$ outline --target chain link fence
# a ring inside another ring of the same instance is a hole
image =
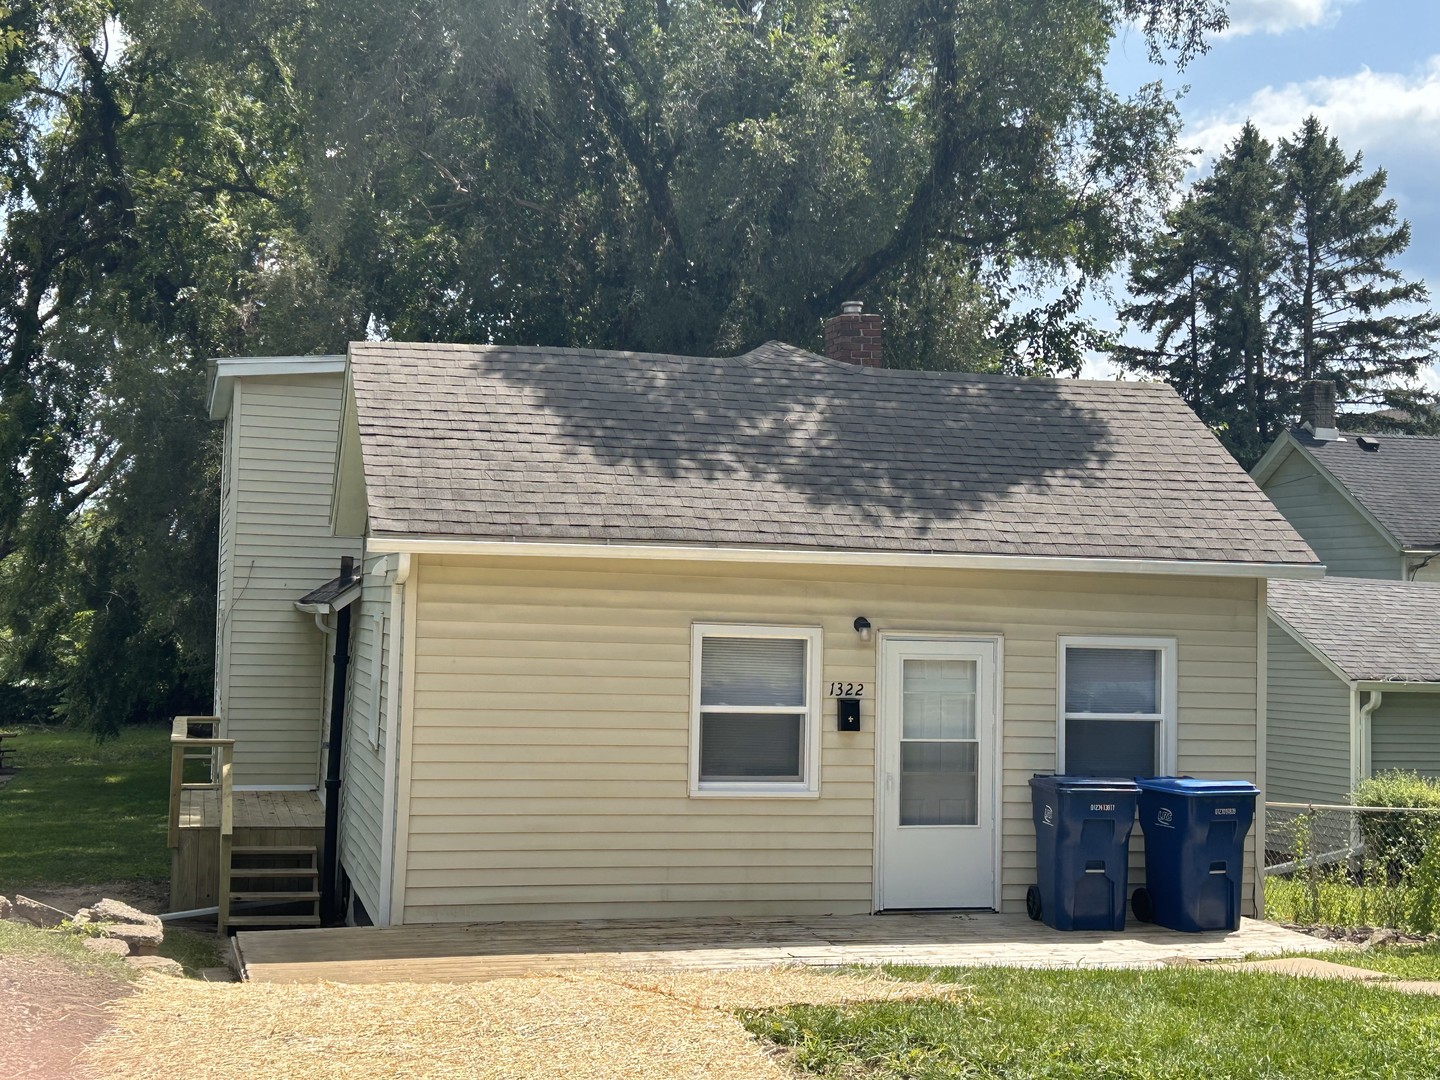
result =
[[[1425,809],[1269,802],[1265,804],[1266,826],[1266,917],[1295,925],[1346,927],[1383,927],[1428,934],[1440,927],[1440,808]]]

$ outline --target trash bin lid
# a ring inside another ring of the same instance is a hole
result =
[[[1058,791],[1111,791],[1135,794],[1138,790],[1135,782],[1130,779],[1121,777],[1097,777],[1064,775],[1034,774],[1030,782],[1032,786],[1051,788]]]
[[[1135,783],[1144,790],[1192,796],[1205,796],[1259,794],[1259,789],[1249,781],[1239,780],[1198,779],[1189,777],[1155,777],[1151,778],[1136,778]]]

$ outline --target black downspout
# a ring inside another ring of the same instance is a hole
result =
[[[340,801],[342,753],[350,650],[351,609],[349,604],[338,611],[333,658],[332,686],[325,790],[326,795],[321,878],[320,883],[322,920],[325,925],[338,925],[344,922],[344,912],[339,909],[340,890],[338,880],[338,828]],[[354,573],[354,559],[346,555],[341,561],[341,579],[348,582]]]

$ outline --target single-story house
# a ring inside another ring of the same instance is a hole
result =
[[[1317,382],[1306,385],[1300,425],[1278,437],[1252,471],[1254,479],[1323,561],[1329,575],[1387,579],[1440,581],[1440,436],[1341,433],[1336,426],[1334,383]]]
[[[1268,715],[1265,784],[1267,798],[1280,802],[1345,803],[1354,784],[1380,770],[1403,769],[1440,777],[1440,583],[1334,577],[1313,581],[1274,581],[1269,588]]]
[[[226,419],[216,709],[235,746],[235,783],[246,788],[320,787],[330,715],[341,721],[337,851],[356,921],[384,924],[562,918],[841,913],[944,908],[1021,909],[1036,872],[1028,779],[1037,771],[1259,778],[1263,770],[1267,579],[1321,575],[1314,552],[1168,386],[878,368],[879,319],[854,309],[829,322],[826,357],[776,342],[727,358],[541,348],[359,341],[342,356],[217,361],[211,415]],[[1258,892],[1253,833],[1247,900]]]

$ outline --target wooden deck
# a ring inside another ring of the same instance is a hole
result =
[[[236,791],[233,795],[234,828],[238,829],[324,829],[324,811],[316,791]],[[218,828],[220,823],[220,793],[213,789],[186,789],[181,794],[180,825],[182,829]]]
[[[342,928],[238,933],[233,943],[244,977],[254,982],[467,982],[562,970],[664,967],[707,969],[802,964],[821,966],[892,963],[1050,967],[1157,967],[1176,957],[1204,961],[1332,947],[1328,943],[1267,923],[1244,919],[1238,932],[1190,935],[1142,925],[1122,932],[1057,932],[1020,915],[974,914],[921,914],[810,918],[701,918],[681,920],[502,923],[386,928]]]

